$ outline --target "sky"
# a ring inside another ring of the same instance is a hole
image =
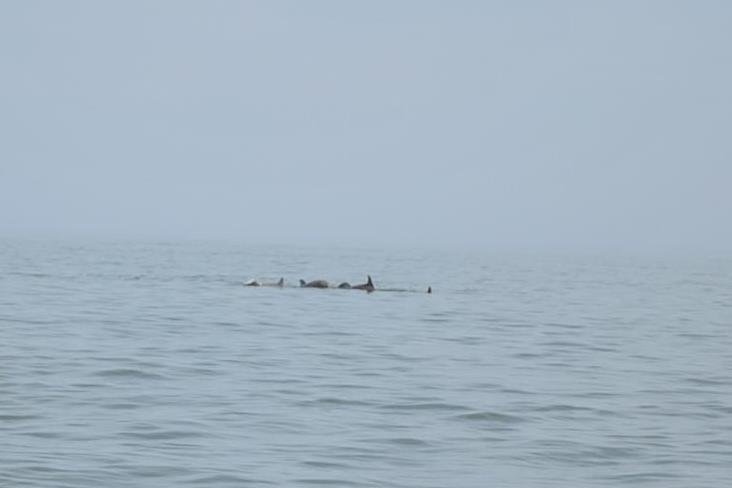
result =
[[[448,245],[494,247],[730,251],[732,243],[732,2],[724,1],[339,1],[23,1],[0,2],[0,236],[83,237],[146,239],[235,239],[243,242],[324,245]]]

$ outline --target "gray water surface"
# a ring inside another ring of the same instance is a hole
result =
[[[513,255],[420,251],[271,248],[218,243],[64,243],[0,240],[0,486],[97,487],[179,486],[236,487],[244,486],[463,487],[508,486],[730,486],[732,480],[732,263],[723,259]],[[362,282],[369,272],[378,287],[406,289],[399,292],[242,287],[249,278],[296,283],[299,278]]]

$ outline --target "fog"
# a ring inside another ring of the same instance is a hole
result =
[[[722,1],[514,2],[304,2],[161,1],[150,2],[0,2],[0,236],[81,237],[148,239],[232,239],[255,243],[553,248],[724,251],[732,248],[732,3]]]

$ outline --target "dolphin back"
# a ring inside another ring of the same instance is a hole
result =
[[[367,275],[367,282],[363,284],[356,285],[352,287],[353,289],[364,290],[370,292],[374,290],[375,288],[372,279],[370,275]]]

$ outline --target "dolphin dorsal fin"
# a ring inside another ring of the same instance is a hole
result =
[[[299,281],[301,287],[304,287],[306,284],[305,280],[301,279]]]
[[[367,275],[367,285],[373,287],[373,284],[372,279],[370,275]]]
[[[282,287],[284,284],[284,279],[282,276],[277,283],[277,286]]]

